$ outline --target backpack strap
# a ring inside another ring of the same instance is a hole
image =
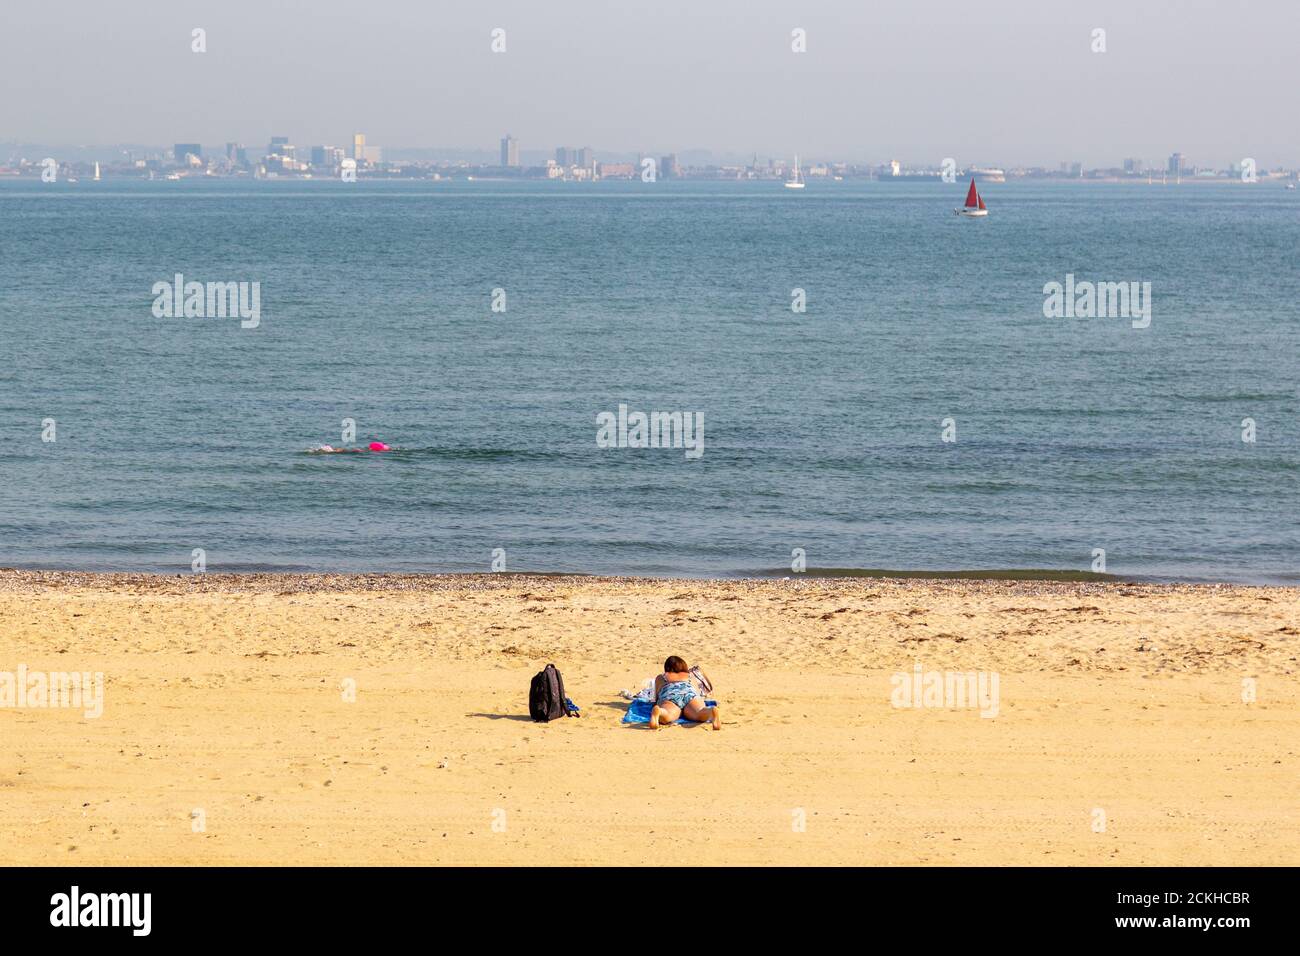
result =
[[[567,705],[568,702],[562,676],[554,664],[547,664],[548,668],[554,670],[557,683],[561,708],[565,717],[571,716]]]

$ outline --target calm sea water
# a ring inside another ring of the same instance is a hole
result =
[[[809,567],[1089,569],[1094,548],[1106,549],[1108,570],[1126,575],[1250,581],[1300,581],[1300,269],[1300,198],[1276,185],[988,184],[989,219],[958,220],[964,185],[815,183],[799,194],[773,184],[605,183],[80,182],[0,182],[0,564],[59,568],[188,571],[193,548],[206,549],[208,569],[488,570],[493,548],[505,548],[508,569],[731,576],[789,567],[792,548],[805,548]],[[178,272],[198,281],[260,281],[261,327],[243,330],[236,319],[154,319],[152,285]],[[1134,330],[1126,319],[1044,319],[1042,285],[1065,278],[1153,283],[1152,326]],[[595,415],[623,402],[635,410],[702,412],[706,452],[597,448]],[[359,443],[379,438],[400,450],[386,455],[307,456],[312,444],[339,443],[342,419],[355,418]],[[807,290],[807,314],[790,311],[793,288]],[[506,289],[506,313],[489,310],[494,287]],[[957,442],[941,442],[943,419],[955,419]],[[1242,442],[1242,419],[1256,421],[1257,442]],[[57,441],[41,441],[45,418],[56,419]]]

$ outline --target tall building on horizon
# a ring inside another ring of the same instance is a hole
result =
[[[1184,158],[1182,152],[1175,152],[1170,155],[1167,165],[1167,172],[1171,174],[1178,175],[1185,169]]]
[[[195,143],[175,143],[173,151],[173,157],[176,162],[184,164],[188,162],[187,156],[192,156],[201,161],[203,157],[201,144]]]
[[[500,165],[504,167],[520,167],[518,140],[511,135],[507,134],[500,142]]]
[[[267,151],[267,155],[275,155],[282,156],[289,159],[294,159],[296,151],[294,146],[290,144],[289,136],[272,136]]]
[[[322,169],[333,169],[341,167],[344,156],[344,149],[327,145],[316,145],[311,147],[310,154],[310,160],[311,166]]]
[[[359,162],[365,160],[366,140],[365,134],[357,133],[353,137],[353,143],[352,158]]]
[[[577,160],[577,151],[572,148],[566,147],[557,147],[555,153],[555,161],[558,166],[567,168],[576,164]]]

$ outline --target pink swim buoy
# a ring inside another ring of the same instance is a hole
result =
[[[390,450],[388,446],[384,443],[376,441],[372,441],[368,446],[370,451],[375,452],[381,452]]]

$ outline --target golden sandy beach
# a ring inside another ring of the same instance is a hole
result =
[[[921,864],[1300,865],[1300,589],[1215,586],[910,580],[644,580],[530,576],[104,575],[0,571],[0,670],[103,672],[103,716],[91,720],[75,709],[0,708],[0,844],[5,864],[413,864],[610,863]],[[636,690],[673,653],[705,667],[726,713],[724,729],[623,727],[620,689]],[[995,673],[1000,683],[996,718],[969,707],[893,707],[891,675],[921,670]],[[528,680],[545,662],[557,663],[584,717],[541,726],[527,719]]]

